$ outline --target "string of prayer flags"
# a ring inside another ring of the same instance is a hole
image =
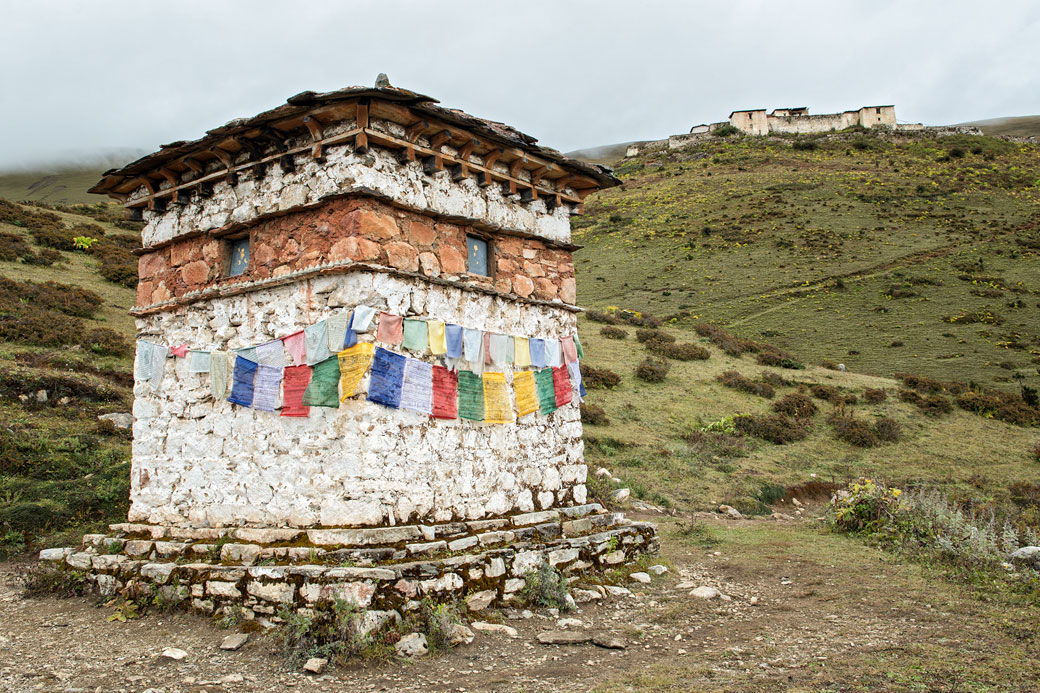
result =
[[[555,411],[557,407],[557,403],[554,384],[553,373],[551,369],[545,368],[533,372],[535,376],[537,394],[540,410],[543,415],[548,415]]]
[[[214,351],[210,353],[210,382],[211,394],[215,400],[219,401],[224,399],[227,393],[228,365],[229,357],[228,352],[222,351]]]
[[[311,379],[311,367],[304,365],[289,366],[284,369],[283,382],[283,404],[280,415],[287,417],[305,417],[309,416],[310,407],[303,405],[303,395]]]
[[[490,347],[489,349],[492,363],[497,367],[503,367],[509,362],[508,355],[508,344],[512,341],[508,336],[500,334],[492,334],[490,337]]]
[[[560,339],[560,341],[564,360],[568,363],[579,360],[573,336],[565,336]]]
[[[256,347],[250,347],[236,350],[236,355],[254,363],[258,363],[258,359]]]
[[[293,365],[302,365],[306,363],[306,341],[304,332],[302,330],[293,334],[283,338],[283,348],[292,358]]]
[[[158,390],[160,386],[170,349],[162,345],[154,345],[152,352],[150,382],[153,389]]]
[[[153,352],[156,345],[150,341],[142,340],[138,340],[137,347],[137,353],[135,363],[135,378],[142,381],[151,379]]]
[[[458,377],[456,373],[444,367],[434,365],[432,371],[432,388],[433,392],[432,413],[433,418],[454,419],[458,418],[458,401],[457,397],[458,383]]]
[[[446,354],[446,358],[458,359],[463,356],[463,329],[460,325],[448,324],[445,326]]]
[[[432,364],[416,359],[406,359],[403,374],[400,401],[400,408],[432,415],[433,407],[433,384]]]
[[[340,311],[328,317],[326,320],[328,327],[328,347],[332,353],[338,352],[343,349],[346,345],[348,327],[351,314],[345,311]]]
[[[355,346],[358,342],[357,337],[358,332],[353,327],[355,315],[352,313],[345,333],[343,342],[338,350],[339,350]]]
[[[576,389],[578,394],[579,402],[583,401],[586,394],[586,392],[580,370],[579,362],[576,360],[567,363],[567,368],[571,381],[577,385]]]
[[[376,348],[371,368],[371,373],[368,396],[368,400],[389,407],[398,408],[400,404],[404,368],[407,357],[381,348]]]
[[[545,340],[538,338],[531,338],[529,341],[530,365],[536,368],[545,368],[547,364],[545,350]]]
[[[274,367],[284,367],[286,364],[284,346],[282,340],[278,339],[256,346],[257,361],[260,365]]]
[[[360,343],[338,352],[339,370],[339,377],[342,391],[341,400],[345,402],[347,398],[354,396],[360,382],[372,361],[375,346],[371,343]]]
[[[484,365],[493,365],[490,349],[491,333],[484,332],[482,338],[482,352],[484,356]]]
[[[446,355],[447,347],[445,331],[445,323],[442,321],[431,320],[426,323],[428,331],[428,340],[431,353],[436,356]]]
[[[193,350],[189,352],[189,371],[192,373],[210,373],[210,352],[197,350]]]
[[[513,376],[513,386],[516,396],[518,415],[523,416],[538,411],[539,405],[534,371],[516,371]]]
[[[480,360],[481,356],[483,333],[479,330],[464,328],[463,341],[463,356],[466,361],[474,363]]]
[[[264,411],[276,411],[278,407],[284,368],[283,366],[271,366],[260,364],[257,368],[254,384],[253,401],[253,408]]]
[[[556,407],[558,408],[571,402],[573,396],[568,369],[563,366],[552,368],[552,375],[555,393]]]
[[[175,347],[170,348],[170,350],[175,357],[180,358],[185,358],[189,350],[189,344],[182,344]]]
[[[302,404],[308,406],[317,406],[333,408],[338,408],[339,404],[338,388],[340,376],[339,361],[338,356],[334,356],[313,365],[310,381],[305,390],[302,399]]]
[[[514,350],[515,346],[515,340],[509,336],[505,334],[506,352],[505,358],[507,363],[512,364],[514,361],[515,354]]]
[[[514,363],[515,367],[520,368],[531,366],[529,340],[524,337],[515,336],[513,339],[514,343]]]
[[[583,348],[578,335],[573,335],[573,339],[578,359],[582,359],[585,356]]]
[[[379,315],[379,320],[377,328],[376,339],[385,344],[392,345],[396,345],[401,343],[403,339],[403,318],[382,311]]]
[[[352,328],[355,332],[362,333],[367,332],[371,326],[372,320],[376,313],[375,309],[364,305],[355,306],[352,316]]]
[[[548,338],[545,341],[547,365],[553,367],[559,367],[563,365],[563,360],[560,339]]]
[[[483,372],[484,404],[484,420],[489,423],[510,423],[514,420],[509,387],[506,381],[505,374],[500,372]]]
[[[326,320],[322,320],[317,323],[306,327],[304,331],[306,346],[306,361],[308,365],[314,365],[329,358],[332,354],[328,342],[328,324]]]
[[[240,355],[236,357],[233,375],[233,385],[228,401],[239,405],[248,407],[252,406],[254,393],[254,383],[258,364]]]
[[[478,421],[482,421],[484,417],[484,400],[483,383],[481,377],[471,371],[459,371],[457,383],[458,399],[458,414],[460,418]]]
[[[422,352],[426,351],[428,346],[428,329],[425,321],[412,319],[404,319],[403,324],[403,334],[402,347],[413,351]]]

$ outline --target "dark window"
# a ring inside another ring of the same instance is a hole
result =
[[[487,240],[472,236],[467,236],[468,273],[480,275],[490,276],[489,267],[489,250]]]
[[[876,114],[880,115],[881,111],[881,108],[876,108]]]
[[[250,251],[250,245],[249,236],[229,241],[230,255],[228,265],[228,276],[238,276],[245,272],[248,266]]]

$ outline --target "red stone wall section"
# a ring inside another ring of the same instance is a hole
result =
[[[366,199],[338,199],[322,206],[263,221],[249,230],[251,250],[248,270],[237,277],[224,277],[225,240],[208,235],[178,241],[141,256],[139,263],[138,307],[153,306],[201,289],[277,277],[326,263],[350,260],[380,265],[425,276],[459,281],[526,298],[546,300],[559,299],[572,305],[576,300],[573,260],[570,250],[549,247],[538,240],[484,233],[461,225],[436,221],[419,214],[399,210],[378,201]],[[467,233],[490,239],[490,278],[467,273]]]

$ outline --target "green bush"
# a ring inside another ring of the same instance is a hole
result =
[[[885,401],[887,397],[887,393],[884,389],[866,388],[863,394],[864,400],[869,403],[874,404],[880,403]]]
[[[747,378],[736,371],[730,370],[719,374],[716,379],[724,386],[768,399],[772,399],[775,395],[775,390],[769,383],[753,381]]]
[[[612,326],[604,326],[600,331],[601,335],[609,339],[622,340],[627,338],[627,332],[623,328]]]
[[[17,260],[27,254],[34,254],[31,246],[20,236],[16,234],[4,232],[0,232],[0,261],[5,261],[12,262]]]
[[[899,396],[901,401],[915,405],[919,409],[927,416],[937,417],[952,412],[953,408],[951,403],[946,397],[937,394],[921,396],[916,392],[909,390],[899,390]]]
[[[742,434],[758,438],[780,445],[798,441],[804,439],[808,434],[808,426],[781,414],[767,415],[752,415],[746,414],[734,418],[734,425]]]
[[[829,417],[828,421],[834,430],[837,438],[856,447],[867,448],[879,445],[880,441],[867,422],[847,415]]]
[[[603,408],[589,403],[580,403],[580,417],[583,424],[596,425],[609,425],[610,422]]]
[[[667,361],[648,357],[638,366],[635,372],[636,377],[646,382],[653,383],[663,382],[670,369],[670,366]]]
[[[797,393],[792,393],[785,396],[773,403],[773,409],[778,413],[787,415],[799,419],[803,419],[810,418],[817,413],[817,408],[811,398],[803,394]]]
[[[643,343],[652,341],[663,342],[676,342],[676,337],[658,329],[636,329],[636,338],[638,342]]]
[[[588,365],[584,362],[580,364],[580,369],[583,382],[588,389],[610,389],[621,383],[621,377],[617,373],[605,368],[598,368]]]
[[[524,576],[525,584],[520,596],[524,603],[532,606],[565,610],[570,608],[567,598],[569,594],[568,582],[565,576],[558,570],[547,563],[543,563],[537,570],[528,571]]]
[[[710,354],[709,350],[699,345],[691,343],[676,343],[656,341],[650,341],[646,343],[648,349],[654,353],[667,358],[680,361],[701,360],[706,360],[710,358]]]
[[[719,127],[711,131],[711,134],[718,137],[728,137],[741,134],[741,130],[732,125],[728,124]]]

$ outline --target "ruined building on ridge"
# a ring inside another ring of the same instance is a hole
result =
[[[786,134],[805,134],[835,131],[857,126],[865,128],[884,127],[896,130],[897,124],[894,105],[864,107],[833,114],[810,115],[807,107],[779,108],[768,114],[766,109],[737,110],[731,113],[728,122],[715,125],[728,124],[749,135]],[[707,128],[711,126],[699,126]]]
[[[579,405],[582,391],[571,221],[589,193],[620,183],[607,169],[573,160],[506,125],[440,106],[434,99],[380,82],[375,88],[353,87],[326,93],[302,92],[272,110],[210,130],[200,140],[175,142],[118,170],[108,171],[92,191],[117,198],[144,223],[136,308],[138,340],[129,521],[85,538],[82,547],[44,550],[42,558],[87,573],[103,593],[112,594],[133,579],[207,614],[242,607],[247,618],[270,619],[282,608],[315,609],[343,597],[388,619],[426,595],[442,600],[472,594],[470,609],[515,601],[529,572],[548,562],[571,577],[620,564],[657,549],[656,530],[588,500]]]

